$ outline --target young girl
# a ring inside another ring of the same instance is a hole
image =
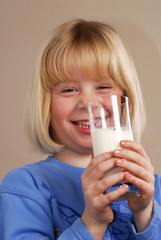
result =
[[[133,61],[119,35],[108,25],[96,22],[80,20],[73,20],[62,25],[52,32],[42,47],[37,62],[34,77],[29,92],[26,115],[28,133],[34,145],[44,152],[50,154],[46,160],[12,170],[3,180],[0,187],[0,240],[7,240],[36,240],[59,239],[65,240],[70,239],[75,240],[79,239],[96,240],[107,239],[131,240],[138,239],[159,240],[161,235],[161,176],[153,174],[153,168],[145,151],[139,143],[144,124],[144,109],[139,85]],[[133,131],[136,141],[121,141],[122,149],[104,153],[94,158],[92,152],[92,143],[89,128],[87,104],[94,98],[105,94],[112,94],[125,95],[129,97]],[[104,194],[107,189],[123,180],[127,180],[139,188],[140,194],[139,198],[116,203],[116,199],[128,191],[128,186],[125,184],[114,191]],[[125,170],[103,179],[104,174],[117,166]]]

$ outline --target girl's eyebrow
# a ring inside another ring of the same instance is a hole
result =
[[[57,85],[53,86],[56,87],[66,84],[64,83],[68,83],[66,81],[62,81],[55,84]]]
[[[59,82],[52,88],[55,89],[59,89],[63,87],[69,86],[71,84],[76,84],[76,82],[72,81],[69,82],[65,81],[61,81],[63,82]]]

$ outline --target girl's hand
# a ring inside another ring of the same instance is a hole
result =
[[[85,202],[85,209],[81,219],[95,238],[96,239],[102,239],[105,231],[109,223],[113,222],[113,214],[112,210],[109,205],[112,202],[122,195],[127,192],[129,186],[125,185],[112,192],[105,194],[104,193],[108,188],[119,182],[124,180],[125,172],[120,172],[107,177],[103,178],[104,174],[115,167],[116,165],[117,158],[114,158],[113,152],[109,152],[100,155],[92,159],[90,163],[82,175],[82,185],[84,194]]]
[[[140,194],[139,198],[133,199],[128,201],[128,204],[133,214],[137,230],[140,231],[138,232],[143,231],[147,228],[150,223],[152,217],[153,211],[153,202],[152,200],[154,192],[154,169],[150,162],[150,161],[142,146],[142,145],[132,141],[121,141],[121,145],[124,149],[114,151],[114,153],[115,157],[119,157],[120,158],[116,161],[116,165],[126,170],[127,172],[125,175],[125,179],[134,185],[139,188]]]

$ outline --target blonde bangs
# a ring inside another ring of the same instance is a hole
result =
[[[127,77],[125,71],[125,67],[130,65],[128,53],[127,53],[124,45],[117,33],[107,26],[93,22],[89,22],[81,21],[82,22],[77,21],[73,23],[70,23],[66,32],[64,34],[64,27],[60,28],[56,32],[52,33],[47,42],[45,48],[44,52],[42,56],[40,69],[41,83],[45,91],[49,91],[60,82],[65,81],[73,81],[73,71],[76,69],[85,74],[86,75],[90,76],[102,81],[108,80],[109,74],[119,87],[123,89],[126,84],[127,86]]]
[[[41,71],[42,85],[46,90],[50,90],[60,82],[65,81],[73,81],[73,72],[76,68],[81,72],[89,76],[95,77],[99,80],[104,80],[107,78],[109,71],[109,67],[110,61],[109,63],[111,52],[111,46],[107,43],[103,37],[97,36],[93,36],[92,33],[90,39],[88,35],[84,36],[84,39],[80,39],[75,36],[71,42],[71,37],[62,40],[62,42],[57,42],[57,44],[52,44],[52,41],[42,57],[41,67]],[[53,41],[55,42],[55,38]]]
[[[87,45],[86,43],[81,45],[75,45],[68,49],[67,50],[63,55],[61,64],[62,70],[63,80],[66,81],[73,81],[73,71],[77,69],[85,75],[95,78],[98,80],[101,80],[107,77],[108,73],[108,71],[109,53],[102,48],[100,47],[95,48],[90,45]]]

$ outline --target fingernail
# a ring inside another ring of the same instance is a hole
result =
[[[125,145],[126,143],[123,139],[121,142],[121,145]]]
[[[123,184],[122,186],[124,189],[128,189],[128,185],[127,184]]]
[[[126,161],[123,159],[118,159],[117,162],[118,164],[122,164]]]
[[[117,149],[116,151],[115,149],[115,154],[117,155],[121,154],[121,150]]]

